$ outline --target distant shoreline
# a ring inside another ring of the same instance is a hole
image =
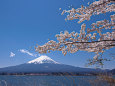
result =
[[[115,74],[107,73],[95,73],[87,74],[89,73],[82,74],[78,73],[80,74],[76,73],[1,73],[0,75],[9,75],[22,76],[92,76],[105,75],[113,75],[114,77]]]

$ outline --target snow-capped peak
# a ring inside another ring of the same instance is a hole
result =
[[[60,64],[49,57],[44,55],[41,56],[33,60],[28,62],[29,64],[31,63],[38,64],[49,63],[56,64]]]

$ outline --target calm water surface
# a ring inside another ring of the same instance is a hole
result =
[[[0,75],[0,86],[109,86],[106,82],[102,82],[98,80],[95,76],[18,76],[4,75]]]

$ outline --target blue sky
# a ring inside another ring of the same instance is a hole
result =
[[[28,54],[21,53],[19,50],[21,49],[25,49],[32,53],[37,54],[34,50],[34,46],[37,44],[42,45],[48,41],[48,39],[51,39],[56,40],[55,35],[56,34],[60,33],[60,31],[64,31],[67,30],[70,32],[74,31],[79,32],[81,24],[77,24],[77,20],[71,21],[66,21],[64,20],[66,16],[62,16],[60,11],[59,8],[66,9],[71,9],[72,7],[77,8],[81,6],[79,5],[87,5],[88,2],[86,1],[93,1],[91,0],[85,0],[83,3],[83,0],[0,0],[0,68],[3,67],[21,64],[27,62],[36,58],[36,57],[28,55]],[[73,65],[74,66],[85,67],[85,63],[87,63],[87,59],[92,57],[95,55],[92,53],[82,52],[80,51],[74,54],[70,54],[69,52],[66,56],[62,56],[64,55],[60,52],[56,51],[51,53],[45,54],[55,60],[56,61],[65,64]],[[94,22],[97,20],[101,20],[105,18],[110,20],[109,15],[113,13],[107,13],[107,14],[96,16],[91,17],[91,20],[86,22],[85,20],[85,23],[87,24],[87,28],[92,22]],[[110,61],[112,62],[105,62],[104,68],[111,68],[109,69],[115,68],[115,64],[114,61]],[[109,58],[109,54],[110,52],[114,53],[115,49],[115,48],[113,48],[112,49],[105,51],[107,52],[103,55]],[[14,57],[10,57],[10,52],[16,53]]]

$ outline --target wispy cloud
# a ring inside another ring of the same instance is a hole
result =
[[[37,54],[34,54],[25,49],[21,49],[19,50],[21,53],[25,53],[31,56],[36,57],[37,57]]]
[[[12,52],[10,52],[10,57],[14,57],[16,55]]]

